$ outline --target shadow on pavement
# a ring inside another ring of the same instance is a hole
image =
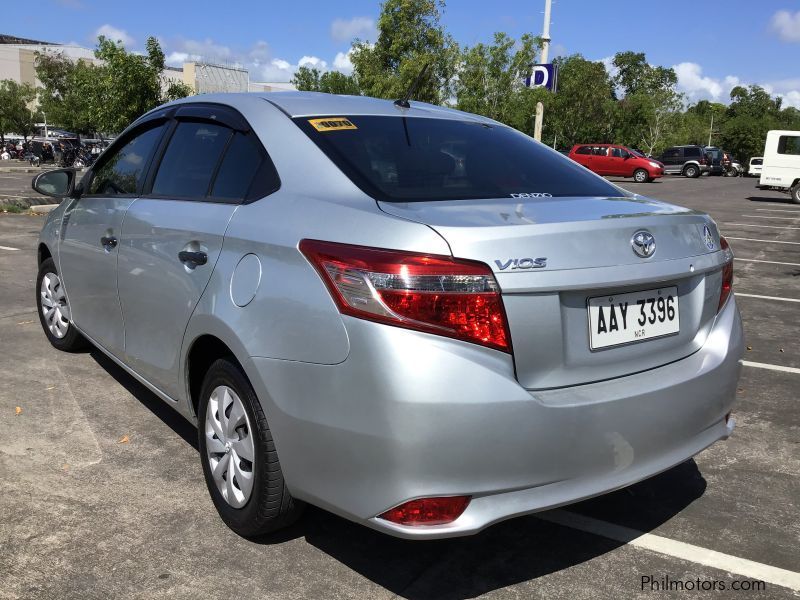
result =
[[[622,545],[618,542],[540,520],[533,515],[512,519],[493,526],[474,536],[444,540],[412,541],[393,538],[309,505],[302,518],[290,527],[255,541],[259,544],[274,545],[301,538],[361,575],[399,596],[414,600],[433,600],[469,598],[566,569],[604,554]],[[645,532],[650,531],[669,520],[703,495],[707,484],[692,459],[662,474],[619,491],[570,506],[566,510],[608,521]],[[106,371],[186,442],[197,450],[196,428],[97,349],[89,353]],[[203,477],[198,463],[197,478]]]
[[[767,196],[750,196],[745,199],[754,202],[773,202],[789,204],[794,204],[788,194],[784,194],[780,192],[763,192],[766,194],[770,193],[773,195]]]
[[[192,446],[195,450],[199,450],[197,438],[197,429],[182,416],[157,396],[136,380],[98,349],[93,348],[88,352],[98,364],[134,397],[160,419],[188,444]]]

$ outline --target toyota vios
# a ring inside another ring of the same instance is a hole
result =
[[[153,110],[132,124],[76,183],[70,169],[39,174],[33,185],[39,192],[66,198],[50,215],[41,233],[36,297],[43,330],[54,347],[70,352],[89,341],[198,427],[201,464],[211,497],[223,520],[240,535],[255,536],[288,524],[308,502],[395,536],[432,538],[472,534],[499,520],[576,501],[629,485],[680,463],[731,433],[733,404],[742,350],[742,327],[732,292],[732,252],[708,215],[628,193],[521,133],[486,118],[430,105],[308,93],[208,95],[179,101]]]

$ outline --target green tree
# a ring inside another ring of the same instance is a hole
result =
[[[565,57],[560,57],[554,60],[559,69],[559,88],[557,94],[548,94],[542,90],[545,112],[543,140],[547,141],[553,139],[559,147],[569,147],[575,143],[612,141],[614,137],[612,126],[615,102],[612,81],[602,63],[586,60],[580,53]]]
[[[505,123],[521,130],[529,130],[538,95],[524,85],[524,81],[531,71],[531,67],[541,47],[541,39],[528,34],[523,35],[518,43],[504,33],[496,33],[492,44],[479,44],[464,50],[455,88],[456,104],[460,110],[480,114]]]
[[[417,77],[424,65],[428,64],[428,72],[414,94],[414,99],[441,105],[451,99],[459,54],[457,45],[440,23],[440,16],[444,6],[444,0],[384,0],[377,25],[378,35],[375,45],[356,39],[351,58],[354,68],[354,76],[360,89],[365,95],[382,98],[395,99],[403,97]]]
[[[354,77],[342,73],[337,71],[328,71],[323,73],[319,69],[302,66],[297,71],[291,81],[299,91],[313,91],[333,94],[354,95],[360,95],[361,91]]]
[[[90,133],[96,129],[93,124],[91,114],[91,104],[94,93],[94,83],[96,66],[89,62],[81,60],[74,62],[59,52],[45,52],[36,54],[36,68],[37,76],[43,86],[39,91],[38,99],[40,109],[48,122],[80,134]]]
[[[33,87],[28,84],[20,84],[12,80],[2,80],[0,84],[0,142],[5,143],[5,133],[10,132],[22,135],[26,138],[34,132],[37,115],[31,108],[36,98],[36,93]]]
[[[613,127],[615,134],[615,141],[640,148],[650,155],[665,147],[670,136],[679,127],[683,98],[676,90],[677,76],[673,69],[649,64],[644,53],[628,51],[617,53],[612,61],[617,73],[613,78],[615,94],[621,96],[615,111],[615,120]]]
[[[290,82],[300,91],[312,91],[316,92],[320,91],[320,81],[321,73],[319,69],[305,66],[301,66],[295,73]]]
[[[183,83],[171,82],[162,90],[162,76],[165,66],[165,58],[157,40],[151,36],[146,43],[146,54],[140,55],[126,51],[122,44],[100,36],[95,54],[99,64],[81,60],[75,63],[60,53],[38,53],[36,60],[37,75],[43,85],[39,95],[40,106],[50,122],[82,134],[100,131],[112,133],[119,132],[143,113],[167,101],[189,95],[193,91]]]

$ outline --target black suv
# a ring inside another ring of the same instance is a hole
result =
[[[697,145],[686,145],[684,146],[675,146],[667,148],[658,159],[664,166],[665,173],[670,174],[681,174],[687,177],[694,178],[698,177],[702,174],[710,172],[709,158],[706,154],[704,147]]]

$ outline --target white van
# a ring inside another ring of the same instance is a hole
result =
[[[800,204],[800,131],[774,130],[768,132],[765,146],[763,166],[758,187],[763,188],[776,188],[790,193],[793,202]]]
[[[760,177],[763,167],[763,157],[752,157],[749,162],[748,171],[747,175],[750,177]]]

